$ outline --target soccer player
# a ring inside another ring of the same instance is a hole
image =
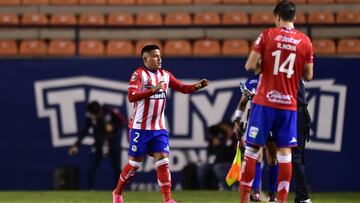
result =
[[[240,184],[240,203],[248,202],[252,184],[254,180],[256,161],[259,155],[259,148],[265,144],[270,132],[272,132],[274,137],[277,148],[277,160],[279,167],[277,194],[277,200],[281,203],[287,200],[292,172],[291,151],[291,147],[297,146],[297,103],[296,99],[298,91],[298,87],[301,77],[307,80],[311,80],[313,76],[313,54],[311,41],[306,35],[294,29],[295,11],[295,5],[289,1],[284,0],[277,3],[273,11],[275,18],[276,27],[264,30],[257,39],[245,65],[246,70],[251,71],[255,71],[260,58],[261,60],[261,71],[258,88],[252,102],[252,108],[247,129],[245,133],[246,137],[246,146],[243,166],[242,177]]]
[[[123,198],[122,194],[125,186],[134,175],[139,168],[146,155],[152,156],[156,162],[157,179],[160,187],[164,203],[176,203],[171,196],[171,177],[169,169],[169,135],[165,128],[165,118],[164,113],[168,88],[172,88],[185,94],[193,93],[200,89],[206,87],[209,83],[207,79],[203,79],[194,84],[188,85],[181,82],[174,77],[169,71],[162,68],[162,60],[159,47],[155,45],[146,45],[141,52],[141,56],[143,60],[144,67],[137,68],[130,78],[128,89],[128,96],[129,102],[134,103],[134,111],[129,122],[129,161],[123,169],[120,175],[117,186],[113,192],[113,203],[123,203]]]
[[[250,102],[256,91],[258,83],[259,77],[258,73],[261,69],[257,69],[254,76],[250,77],[246,82],[243,89],[242,88],[243,93],[238,104],[237,109],[235,113],[234,130],[238,138],[243,138],[243,132],[247,125],[249,115],[251,110],[250,106]],[[271,136],[267,141],[265,146],[266,154],[266,158],[268,166],[269,180],[269,189],[268,198],[269,202],[276,202],[276,190],[277,182],[278,166],[276,162],[276,148],[274,140]],[[263,151],[261,147],[259,151],[259,156],[256,162],[254,182],[252,184],[252,191],[250,195],[250,200],[254,202],[261,202],[260,187],[262,174],[261,167],[262,162],[263,158]]]

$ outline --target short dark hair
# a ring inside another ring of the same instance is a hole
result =
[[[101,109],[101,105],[98,103],[100,102],[94,101],[88,104],[86,109],[87,111],[88,112],[92,114],[97,114],[99,113]]]
[[[273,11],[274,16],[279,15],[280,18],[285,21],[294,21],[295,17],[295,11],[296,13],[295,4],[290,1],[286,0],[283,0],[279,2],[278,3],[275,7]]]
[[[151,45],[147,45],[142,48],[141,52],[141,56],[143,56],[144,53],[149,53],[153,50],[158,49],[160,50],[159,46],[158,46],[154,44],[149,44]]]

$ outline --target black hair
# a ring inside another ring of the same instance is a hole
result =
[[[141,56],[143,56],[144,53],[149,53],[153,50],[158,49],[160,50],[159,46],[158,46],[154,44],[149,44],[151,45],[147,45],[142,48],[141,52]]]
[[[101,109],[101,105],[98,103],[100,102],[94,101],[90,103],[89,103],[86,108],[87,111],[92,114],[97,114],[99,113]]]
[[[279,2],[278,3],[275,7],[273,11],[273,13],[276,17],[277,14],[282,20],[287,21],[294,21],[295,17],[295,11],[296,13],[295,4],[292,2],[287,0],[283,0]]]

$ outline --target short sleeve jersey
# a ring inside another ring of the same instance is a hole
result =
[[[255,43],[253,50],[261,55],[261,72],[257,91],[254,97],[253,102],[257,104],[274,108],[288,110],[296,111],[297,107],[297,97],[299,82],[303,74],[305,64],[313,62],[313,51],[311,41],[306,35],[295,29],[291,28],[277,27],[279,28],[270,28],[263,31],[258,38]]]

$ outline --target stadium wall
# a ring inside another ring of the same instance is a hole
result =
[[[117,107],[127,115],[132,111],[127,101],[127,84],[131,74],[142,62],[138,59],[96,59],[72,58],[70,59],[0,59],[1,112],[0,171],[0,190],[35,190],[52,189],[54,185],[53,174],[55,169],[63,165],[77,166],[80,170],[81,188],[84,188],[86,178],[85,174],[88,165],[89,145],[81,146],[79,156],[69,157],[67,151],[69,146],[74,143],[76,134],[84,119],[85,104],[95,98],[103,103]],[[314,80],[307,84],[307,99],[309,103],[309,109],[313,119],[312,123],[311,138],[306,154],[307,170],[313,191],[360,191],[360,164],[358,160],[360,138],[357,134],[357,121],[360,110],[359,81],[359,58],[317,58],[315,62]],[[163,65],[181,80],[190,82],[207,77],[211,82],[209,88],[192,95],[185,95],[175,92],[170,92],[166,110],[168,128],[171,134],[171,157],[174,187],[179,189],[180,171],[187,163],[204,161],[206,157],[206,128],[223,120],[230,119],[240,96],[238,85],[240,80],[244,80],[251,75],[244,70],[245,58],[166,58]],[[130,187],[132,190],[156,189],[156,183],[153,161],[148,159]],[[96,189],[111,189],[114,185],[109,161],[105,160],[97,171]],[[126,129],[122,133],[122,163],[126,161],[127,140]],[[92,139],[85,139],[84,144],[90,144]]]

